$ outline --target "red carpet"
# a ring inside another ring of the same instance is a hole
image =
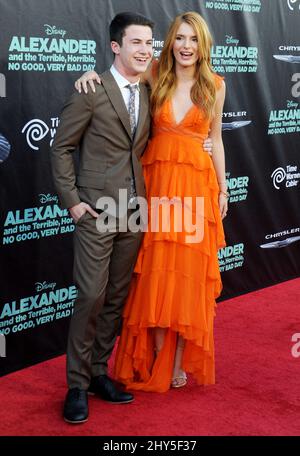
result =
[[[187,387],[180,390],[172,390],[166,394],[136,393],[136,402],[126,405],[110,405],[94,397],[90,398],[90,419],[86,424],[73,426],[63,422],[61,412],[65,392],[65,357],[60,357],[0,378],[1,409],[0,414],[0,435],[70,435],[74,436],[87,435],[133,435],[200,435],[218,436],[223,435],[300,435],[300,357],[294,358],[291,353],[292,343],[291,338],[294,333],[300,333],[300,278],[220,303],[218,307],[215,330],[217,385],[206,387],[199,387],[190,379]]]

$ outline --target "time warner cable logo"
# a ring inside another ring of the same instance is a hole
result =
[[[54,117],[50,119],[51,123],[50,128],[42,119],[33,119],[26,123],[21,132],[26,135],[26,139],[27,143],[31,149],[35,150],[39,150],[39,148],[35,143],[39,142],[47,136],[49,132],[51,137],[50,142],[50,147],[51,147],[55,136],[57,127],[58,127],[59,121],[58,117]]]
[[[271,175],[273,182],[274,187],[278,190],[281,188],[281,184],[285,181],[285,187],[287,188],[294,187],[298,186],[300,179],[300,172],[298,172],[298,167],[293,165],[287,165],[285,170],[283,167],[279,167],[275,169]]]
[[[287,0],[287,4],[289,8],[289,9],[293,11],[297,9],[297,1],[298,3],[298,8],[300,11],[300,5],[299,0]]]

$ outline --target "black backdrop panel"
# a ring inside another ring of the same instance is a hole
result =
[[[58,354],[65,351],[67,329],[76,293],[72,280],[72,233],[74,226],[67,212],[60,210],[53,186],[49,160],[49,149],[56,131],[63,102],[72,91],[75,79],[85,70],[95,68],[100,72],[111,64],[112,58],[109,45],[108,26],[115,13],[126,10],[137,11],[152,18],[156,25],[154,36],[155,57],[160,55],[167,27],[176,14],[190,10],[199,11],[210,25],[214,38],[212,57],[214,69],[226,79],[227,93],[223,121],[223,134],[226,156],[227,179],[231,194],[229,215],[224,222],[228,246],[218,252],[224,287],[221,300],[299,276],[300,238],[299,192],[300,186],[299,134],[300,128],[300,47],[298,29],[300,18],[300,0],[167,0],[163,2],[156,0],[64,0],[26,0],[0,0],[0,236],[1,254],[0,323],[1,343],[0,374],[4,374]]]

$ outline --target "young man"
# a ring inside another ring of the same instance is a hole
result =
[[[112,197],[117,202],[119,189],[127,189],[129,205],[138,196],[146,196],[141,165],[139,161],[148,140],[150,123],[148,91],[145,85],[139,83],[139,77],[146,69],[152,58],[152,35],[153,23],[143,16],[133,13],[120,13],[112,21],[110,27],[111,47],[115,57],[112,67],[101,75],[102,83],[94,93],[82,94],[75,93],[65,105],[52,149],[51,157],[54,181],[62,207],[68,208],[76,224],[74,239],[74,279],[78,292],[70,325],[67,352],[67,378],[69,388],[64,405],[64,419],[71,423],[82,423],[88,419],[88,392],[99,396],[103,399],[113,403],[128,403],[133,401],[133,396],[117,389],[107,374],[107,363],[114,346],[131,277],[142,236],[141,232],[134,233],[129,231],[99,232],[96,226],[96,203],[100,196]],[[72,153],[79,144],[80,154],[79,173],[75,176]]]

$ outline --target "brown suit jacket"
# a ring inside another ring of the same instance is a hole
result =
[[[131,135],[129,116],[121,92],[110,71],[107,71],[101,75],[102,85],[98,85],[94,94],[91,90],[88,94],[74,93],[66,103],[62,112],[59,126],[53,144],[51,152],[51,159],[54,182],[62,208],[69,208],[83,201],[95,208],[97,199],[102,196],[113,197],[117,203],[119,189],[127,189],[129,198],[130,183],[133,168],[138,196],[146,196],[141,164],[139,160],[147,144],[150,129],[149,98],[148,89],[144,84],[140,84],[140,109],[138,123],[134,139]],[[78,173],[76,177],[73,158],[72,154],[78,145],[80,146]]]

